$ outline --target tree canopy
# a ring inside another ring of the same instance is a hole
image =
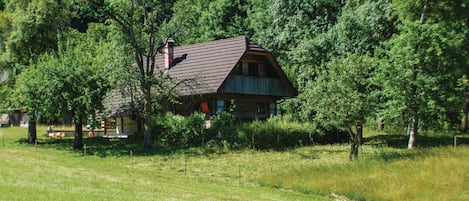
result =
[[[39,119],[47,119],[51,120],[60,118],[66,115],[71,116],[76,126],[75,141],[74,147],[80,149],[83,147],[81,125],[87,122],[88,117],[103,109],[102,101],[110,87],[111,80],[108,76],[108,72],[124,63],[118,56],[125,58],[120,50],[119,45],[110,41],[106,41],[105,36],[95,35],[97,33],[101,34],[107,32],[99,26],[95,26],[93,29],[89,29],[85,35],[71,29],[67,34],[66,40],[59,43],[59,48],[56,52],[52,52],[44,54],[32,65],[19,75],[19,78],[16,84],[16,93],[19,103],[18,105],[24,105],[29,113],[30,121],[35,121]]]

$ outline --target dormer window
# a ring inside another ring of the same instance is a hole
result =
[[[250,62],[248,64],[248,75],[251,76],[257,76],[255,77],[259,76],[259,65],[258,63]]]

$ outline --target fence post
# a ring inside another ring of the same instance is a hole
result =
[[[255,143],[254,134],[251,135],[252,145],[252,149],[255,150]]]
[[[456,148],[457,144],[457,137],[455,134],[454,138],[453,147]]]
[[[241,167],[242,166],[238,165],[238,182],[241,183]]]
[[[134,151],[130,150],[130,155],[131,163],[131,167],[134,168],[133,154],[133,152]]]
[[[277,136],[277,150],[280,150],[280,134],[277,134],[276,138]]]
[[[184,173],[186,177],[187,175],[187,157],[186,155],[184,162]]]

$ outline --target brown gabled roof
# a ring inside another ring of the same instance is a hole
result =
[[[183,95],[216,93],[235,66],[244,54],[248,51],[268,52],[268,51],[251,41],[245,36],[239,36],[241,37],[230,38],[192,45],[184,46],[178,46],[174,47],[174,58],[180,57],[185,55],[185,59],[175,65],[169,69],[168,74],[177,80],[189,80],[192,84],[181,87],[180,92]],[[164,61],[161,55],[161,59],[156,59],[161,62],[158,66],[163,66]]]

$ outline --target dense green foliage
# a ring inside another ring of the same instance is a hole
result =
[[[43,55],[54,55],[77,30],[88,37],[102,38],[101,43],[92,43],[83,39],[75,44],[78,48],[82,42],[94,46],[110,47],[113,51],[94,51],[90,48],[83,50],[96,57],[112,61],[118,68],[104,70],[113,87],[122,90],[142,90],[145,99],[140,104],[145,112],[141,116],[147,120],[145,146],[150,147],[152,142],[151,133],[164,138],[155,141],[185,138],[176,146],[186,147],[192,137],[210,136],[215,140],[227,140],[231,146],[252,146],[251,140],[255,131],[240,131],[231,125],[217,124],[219,116],[213,118],[213,127],[238,134],[230,135],[213,131],[197,135],[198,126],[191,129],[192,123],[185,123],[174,130],[174,134],[149,130],[154,127],[170,128],[170,125],[151,126],[150,116],[159,112],[158,103],[162,99],[176,100],[177,96],[172,91],[168,91],[164,76],[155,72],[153,56],[160,51],[167,37],[174,37],[177,46],[241,35],[245,35],[272,52],[300,93],[297,98],[282,101],[279,111],[297,121],[311,122],[313,132],[326,133],[333,131],[353,135],[360,134],[363,124],[380,121],[391,127],[408,128],[416,135],[419,128],[442,130],[467,129],[467,116],[469,105],[467,78],[469,74],[469,41],[468,0],[434,1],[347,0],[343,1],[327,0],[245,0],[135,1],[129,2],[120,0],[90,1],[53,1],[49,0],[29,1],[6,1],[0,6],[1,68],[11,73],[10,79],[1,83],[0,92],[2,99],[1,108],[20,107],[15,99],[14,91],[22,91],[15,87],[16,78],[24,71],[34,75],[34,70],[26,70],[42,62]],[[29,112],[41,113],[54,102],[53,98],[62,95],[63,91],[54,91],[55,95],[44,101],[30,100]],[[42,88],[35,83],[29,83],[30,98],[37,97]],[[92,22],[114,31],[93,31]],[[110,55],[126,55],[124,61],[115,62]],[[266,130],[263,135],[273,135],[269,139],[275,139],[278,134]],[[94,68],[90,75],[100,74],[104,69]],[[129,71],[132,63],[136,63],[139,71]],[[124,74],[132,75],[120,80],[117,76]],[[178,124],[182,122],[175,116],[173,123]],[[79,112],[88,113],[91,108],[87,108]],[[269,146],[279,146],[275,140]],[[47,110],[56,114],[64,111]],[[299,137],[291,141],[305,140]]]
[[[47,53],[40,57],[37,62],[20,74],[16,83],[16,99],[18,102],[18,106],[23,106],[28,110],[31,121],[42,120],[41,122],[52,123],[65,116],[71,116],[77,128],[77,141],[74,147],[82,149],[83,144],[81,141],[81,125],[85,123],[90,115],[94,115],[96,111],[102,111],[103,107],[102,99],[110,88],[110,80],[107,73],[121,64],[118,55],[122,55],[116,50],[120,50],[117,44],[112,42],[106,43],[104,36],[97,36],[92,34],[97,32],[101,34],[107,32],[104,28],[97,26],[89,30],[88,34],[82,34],[71,30],[67,35],[67,41],[59,42],[60,46],[57,52]]]
[[[331,125],[326,133],[322,129],[317,129],[315,124],[306,122],[299,122],[287,117],[279,116],[271,118],[266,121],[240,122],[235,122],[232,115],[226,112],[222,112],[212,117],[209,128],[205,128],[205,114],[195,113],[186,117],[169,113],[157,115],[153,118],[155,129],[159,131],[158,142],[159,146],[175,149],[193,147],[205,147],[211,149],[216,149],[220,148],[228,150],[253,149],[267,150],[271,149],[280,150],[314,144],[324,144],[342,142],[347,142],[347,136],[343,134],[340,130],[336,130]]]

